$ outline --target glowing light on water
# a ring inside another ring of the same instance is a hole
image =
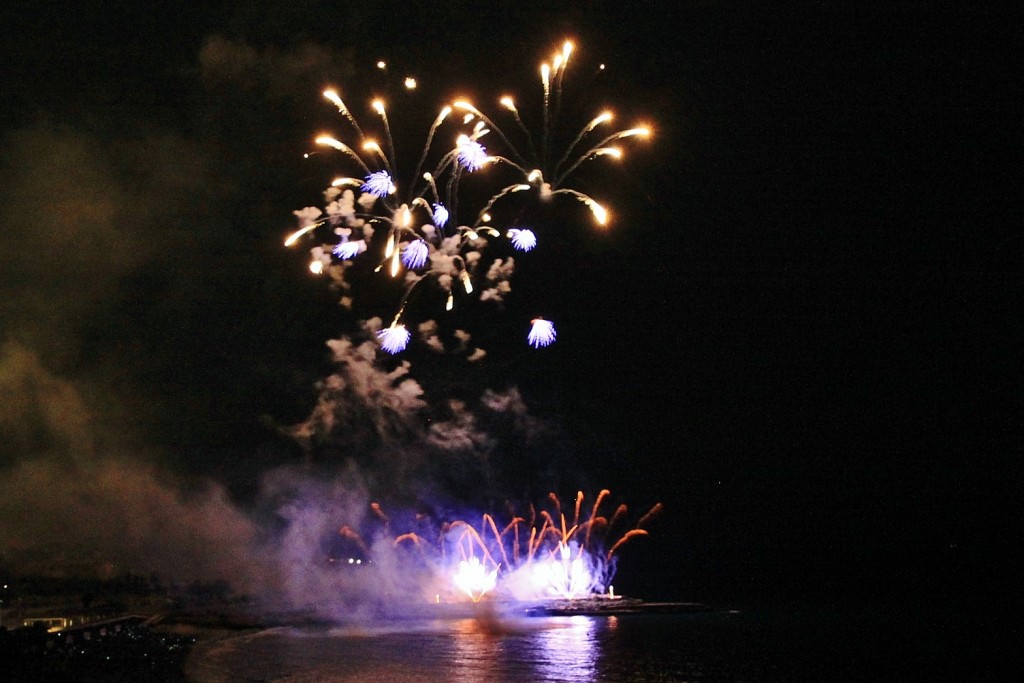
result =
[[[572,616],[560,621],[559,628],[538,629],[535,640],[537,649],[536,665],[532,679],[539,681],[596,681],[605,680],[602,654],[604,650],[599,643],[599,634],[602,628],[602,620],[579,616]],[[648,676],[636,672],[633,678],[624,680],[648,680]],[[615,616],[608,616],[607,621],[614,620]],[[614,627],[609,622],[608,627]]]
[[[535,318],[532,322],[530,331],[527,338],[529,344],[535,348],[546,347],[555,341],[556,335],[554,324],[550,321],[540,318]]]

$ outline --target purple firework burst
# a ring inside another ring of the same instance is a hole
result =
[[[361,187],[362,191],[379,197],[383,197],[393,193],[396,189],[393,180],[387,171],[378,171],[369,174]]]
[[[391,354],[396,354],[404,350],[407,346],[412,335],[403,324],[397,324],[377,332],[377,336],[380,341],[382,349]]]
[[[429,251],[427,243],[421,239],[408,244],[403,250],[401,258],[403,264],[408,268],[414,270],[423,266],[427,261]]]
[[[541,318],[537,318],[532,321],[531,329],[528,335],[528,343],[535,348],[544,347],[549,345],[555,341],[556,333],[553,322]]]

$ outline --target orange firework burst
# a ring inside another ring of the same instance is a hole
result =
[[[490,594],[500,594],[519,599],[533,599],[549,597],[575,598],[604,593],[614,573],[614,557],[626,543],[649,534],[643,526],[663,511],[660,502],[646,512],[635,526],[617,535],[615,529],[629,513],[626,504],[618,504],[610,518],[601,512],[601,507],[611,494],[603,489],[587,511],[584,507],[585,497],[582,491],[576,493],[571,518],[566,516],[559,498],[552,492],[548,497],[549,508],[538,510],[530,504],[528,516],[515,515],[502,527],[491,514],[482,514],[477,525],[461,519],[444,523],[432,530],[405,531],[392,538],[391,548],[409,547],[416,549],[411,559],[425,566],[438,585],[447,584],[457,590],[450,599],[457,600],[460,594],[475,602]],[[391,521],[378,503],[372,503],[372,516],[384,525],[383,534],[390,534]],[[367,544],[347,526],[340,531],[345,537],[355,540],[360,548],[368,553]],[[443,593],[443,588],[438,588],[432,595]]]

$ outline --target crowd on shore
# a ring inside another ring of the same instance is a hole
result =
[[[46,681],[50,683],[79,682],[136,681],[171,682],[184,681],[183,663],[197,638],[177,634],[138,623],[127,623],[118,630],[111,629],[101,637],[83,638],[65,632],[51,633],[44,626],[0,630],[0,654],[3,662],[4,680],[15,682]]]

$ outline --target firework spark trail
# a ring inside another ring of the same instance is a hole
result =
[[[607,145],[619,139],[650,136],[649,128],[637,127],[612,133],[571,160],[589,134],[614,117],[610,111],[603,111],[582,127],[554,166],[550,166],[550,140],[557,129],[567,68],[574,46],[567,40],[551,60],[540,67],[543,96],[541,143],[539,156],[531,133],[510,96],[499,99],[525,136],[530,156],[522,154],[496,122],[468,101],[456,100],[442,108],[431,124],[410,182],[396,180],[397,156],[391,124],[383,100],[372,100],[371,107],[383,125],[385,148],[366,136],[361,125],[335,89],[322,91],[351,127],[360,143],[354,147],[328,135],[318,135],[315,143],[335,149],[357,164],[367,178],[338,178],[324,194],[327,205],[326,214],[312,207],[295,212],[301,224],[284,242],[287,247],[325,227],[332,228],[341,242],[311,248],[310,272],[327,274],[344,293],[342,305],[352,305],[345,273],[350,262],[368,251],[373,259],[379,253],[372,239],[375,225],[387,231],[386,250],[375,271],[385,270],[394,279],[404,270],[409,286],[400,300],[390,327],[378,333],[381,348],[392,354],[405,350],[412,336],[401,320],[416,286],[429,281],[447,292],[445,311],[452,310],[456,302],[451,285],[458,283],[467,296],[474,293],[473,279],[483,236],[500,237],[503,233],[517,251],[531,251],[539,244],[535,231],[514,226],[504,231],[487,224],[496,203],[533,188],[545,203],[561,193],[586,205],[600,226],[609,223],[609,211],[588,194],[564,185],[586,161],[606,156],[621,159],[623,150]],[[491,164],[508,166],[526,181],[507,185],[493,193],[468,227],[457,224],[460,178]],[[455,109],[466,113],[461,124],[472,125],[472,131],[458,136],[454,147],[441,155],[432,171],[423,172],[439,129]],[[500,301],[508,289],[514,260],[507,258],[505,272],[485,271],[489,287],[482,290],[478,298]],[[526,341],[535,348],[547,346],[557,339],[553,322],[535,317]],[[492,132],[508,154],[488,154],[478,140]],[[450,219],[456,227],[450,238],[446,226]],[[413,214],[426,215],[428,222],[422,223]],[[423,198],[430,194],[433,204]]]
[[[657,516],[662,512],[663,508],[662,503],[658,503],[650,509],[637,523],[637,528],[641,528],[645,524]]]
[[[466,100],[459,100],[454,102],[451,107],[469,112],[480,119],[486,125],[491,127],[487,131],[493,130],[518,159],[520,164],[527,165],[526,159],[518,152],[502,130],[485,114]],[[507,160],[511,165],[513,162]]]
[[[419,177],[429,152],[437,129],[453,109],[449,106],[444,106],[429,129],[425,145],[413,174],[413,183]],[[432,176],[426,179],[434,190],[435,201],[440,201],[436,192],[436,186],[433,185]]]
[[[525,137],[528,145],[531,157],[535,158],[538,156],[529,130],[524,123],[514,102],[510,96],[503,96],[500,100],[500,104],[512,113],[515,121]],[[518,154],[513,145],[508,142],[508,146],[513,150],[513,153]],[[524,164],[527,162],[520,157],[520,162]],[[495,127],[496,131],[500,132],[500,128]]]
[[[620,504],[614,513],[608,524],[609,531],[613,529],[617,521],[625,517],[628,511],[626,504]]]
[[[593,527],[593,520],[598,519],[598,510],[602,502],[606,496],[610,495],[610,491],[607,489],[602,489],[596,498],[591,512],[590,521],[587,527],[587,531],[584,544],[589,545],[591,535]]]
[[[581,520],[584,498],[582,491],[577,493],[574,511],[577,516],[571,525],[561,510],[559,498],[552,493],[547,498],[553,510],[542,509],[535,517],[541,525],[532,524],[528,536],[521,535],[519,527],[526,524],[525,517],[515,516],[500,530],[496,518],[488,513],[481,515],[478,527],[462,519],[442,524],[433,542],[426,542],[421,535],[411,531],[399,534],[388,545],[392,548],[410,544],[416,548],[416,557],[427,564],[442,584],[448,575],[459,592],[476,602],[492,591],[510,591],[521,598],[551,596],[574,598],[593,594],[595,589],[602,593],[611,577],[613,556],[628,542],[649,533],[640,526],[663,509],[658,503],[631,529],[604,551],[605,535],[590,535],[589,530],[600,525],[599,507],[610,493],[603,489],[592,507],[589,519]],[[354,541],[365,553],[368,546],[356,532],[345,526],[341,532],[344,537]],[[370,506],[373,516],[384,523],[386,532],[391,520],[375,502]],[[588,538],[584,542],[579,540],[583,526],[588,526]],[[625,505],[619,505],[616,516],[624,515]],[[520,578],[527,575],[534,577],[525,582]],[[523,548],[520,544],[523,538],[527,539]]]
[[[384,127],[386,151],[374,140],[366,136],[349,109],[340,103],[339,109],[353,125],[360,139],[360,148],[380,160],[390,177],[394,178],[397,165],[397,156],[390,122],[383,101],[378,99],[371,102],[371,107],[381,119]],[[405,198],[401,206],[407,203],[416,204],[415,199],[421,197],[431,187],[437,188],[427,176],[422,179],[427,181],[427,185],[421,187],[417,185],[422,167],[426,160],[432,147],[436,131],[446,118],[452,108],[445,106],[440,112],[431,125],[413,177],[409,184],[409,190],[401,195]],[[317,144],[329,146],[344,153],[356,161],[362,170],[368,174],[372,173],[370,166],[352,147],[330,136],[322,135],[315,139]],[[432,176],[437,176],[452,164],[453,151],[449,151],[442,156]],[[384,195],[380,195],[385,201],[386,215],[381,218],[393,220],[393,213],[401,208],[398,201],[389,201]],[[340,101],[333,91],[327,90],[324,94],[326,98],[339,105]]]
[[[484,514],[483,519],[493,534],[495,543],[500,551],[505,565],[508,566],[509,562],[505,547],[502,541],[502,536],[498,531],[496,524],[492,516],[488,514]]]
[[[394,166],[397,166],[397,156],[395,150],[394,142],[384,104],[381,100],[376,100],[371,104],[380,116],[383,122],[386,134],[386,138],[391,162]]]
[[[323,92],[323,96],[337,106],[340,113],[348,119],[354,128],[357,134],[360,139],[365,138],[363,133],[356,120],[341,99],[337,92],[332,89],[328,89]]]
[[[606,555],[607,559],[610,560],[616,551],[625,543],[633,537],[644,535],[643,536],[649,535],[647,531],[642,529],[634,529],[629,531],[613,545]]]
[[[540,162],[544,166],[548,155],[548,139],[550,127],[550,68],[548,64],[544,63],[540,68],[543,90],[543,127],[542,150]]]
[[[588,160],[603,156],[622,157],[621,149],[605,147],[610,142],[627,137],[651,135],[649,128],[639,127],[618,132],[605,137],[602,142],[592,146],[576,158],[565,171],[559,172],[582,140],[598,126],[613,119],[610,111],[602,112],[581,129],[554,166],[549,165],[550,152],[549,141],[557,127],[562,98],[564,76],[573,45],[567,41],[560,52],[555,54],[550,63],[544,62],[540,68],[543,102],[542,109],[541,154],[537,154],[532,145],[533,136],[525,125],[511,97],[506,95],[498,100],[503,108],[511,112],[518,127],[525,133],[533,164],[528,163],[524,155],[512,145],[499,126],[489,119],[489,124],[510,149],[510,154],[520,162],[514,162],[496,154],[495,159],[506,163],[519,171],[531,187],[537,187],[541,200],[548,201],[556,194],[569,194],[591,208],[599,224],[604,225],[608,217],[607,211],[591,197],[579,191],[562,186],[577,169]],[[497,200],[508,195],[506,188],[494,196],[483,213],[489,210]],[[532,165],[534,170],[526,171],[526,167]],[[473,112],[480,112],[473,106]]]
[[[370,503],[370,508],[376,517],[382,521],[386,529],[389,527],[390,520],[384,512],[379,504],[375,502]]]
[[[369,555],[370,551],[360,534],[348,526],[346,525],[339,528],[338,532],[340,536],[356,544],[356,545],[364,554]]]
[[[502,532],[502,536],[503,538],[511,528],[513,535],[513,563],[518,565],[520,556],[519,554],[520,550],[519,547],[520,543],[519,530],[520,525],[526,521],[521,517],[513,517],[506,528]]]
[[[461,554],[463,559],[473,556],[473,549],[474,545],[479,548],[483,554],[486,561],[497,566],[498,564],[494,559],[488,547],[481,534],[469,523],[460,521],[452,524],[452,528],[462,528],[462,531],[457,541],[457,547]]]
[[[663,506],[658,503],[629,531],[604,551],[605,535],[580,542],[582,527],[601,519],[599,505],[609,495],[604,488],[591,509],[591,517],[570,525],[558,510],[557,496],[548,496],[553,510],[541,510],[527,535],[520,535],[519,527],[526,525],[526,518],[516,515],[501,529],[494,515],[483,513],[477,526],[463,519],[442,523],[429,540],[413,530],[402,532],[386,545],[391,548],[414,546],[417,553],[405,557],[427,566],[438,586],[449,583],[474,602],[491,592],[514,595],[517,599],[548,597],[577,598],[604,593],[613,573],[613,556],[630,541],[647,536],[647,530],[638,527],[661,511]],[[339,530],[341,536],[355,544],[370,559],[379,547],[367,543],[352,529],[346,525]],[[387,536],[391,519],[376,502],[370,506],[371,515],[385,525],[374,534]],[[583,514],[584,496],[581,491],[577,495],[578,507]],[[625,506],[621,504],[615,512],[624,514]],[[416,570],[409,567],[410,576],[416,574]],[[417,515],[417,524],[426,521]],[[437,590],[425,591],[433,596]]]
[[[555,506],[555,515],[561,515],[561,502],[557,495],[553,492],[549,492],[548,498]]]
[[[573,526],[575,527],[578,525],[581,506],[584,498],[584,495],[582,491],[578,491],[577,493],[574,511]]]
[[[622,152],[617,148],[610,148],[606,146],[611,142],[630,137],[637,136],[647,138],[650,134],[650,128],[640,127],[620,131],[607,136],[578,157],[574,163],[565,171],[557,176],[553,185],[558,186],[581,165],[586,161],[597,156],[608,155],[621,159]],[[580,138],[589,130],[585,128]],[[599,116],[594,120],[597,121],[603,117]]]
[[[613,119],[613,113],[606,111],[597,116],[580,131],[574,139],[568,146],[562,156],[553,168],[556,173],[569,158],[571,154],[576,147],[588,133],[592,131],[597,125]],[[569,172],[557,176],[563,179]]]
[[[489,132],[479,120],[471,135],[459,134],[455,147],[443,153],[432,170],[419,175],[429,157],[438,129],[452,111],[452,106],[443,107],[430,127],[413,176],[408,186],[396,181],[396,151],[390,122],[382,99],[370,103],[383,124],[386,149],[364,135],[362,127],[335,91],[328,89],[323,94],[350,123],[362,142],[356,148],[327,135],[318,136],[315,143],[333,148],[354,161],[366,174],[365,182],[354,178],[337,178],[323,195],[328,202],[325,218],[314,206],[295,212],[301,226],[285,240],[286,247],[324,227],[333,227],[341,242],[312,248],[311,272],[328,274],[343,291],[350,291],[344,275],[350,262],[369,249],[375,223],[386,230],[385,250],[374,272],[384,270],[395,279],[405,267],[408,285],[390,326],[377,333],[381,348],[392,355],[405,349],[412,335],[401,320],[418,285],[429,280],[448,291],[447,311],[456,303],[450,287],[459,283],[467,295],[474,291],[471,273],[478,258],[480,236],[499,237],[500,233],[487,225],[476,230],[460,225],[450,238],[444,231],[449,220],[454,221],[458,202],[458,184],[461,176],[492,162],[476,139]],[[493,289],[511,273],[495,273],[501,280],[493,280],[489,270],[485,280]],[[437,190],[441,178],[447,191],[443,198]],[[528,235],[513,242],[519,245],[529,245]],[[433,206],[423,197],[429,193],[434,200]],[[427,223],[421,222],[420,215],[426,215]],[[354,192],[343,187],[354,187],[360,194]]]
[[[563,44],[563,48],[560,61],[557,54],[553,61],[556,65],[557,75],[555,95],[555,108],[554,115],[557,119],[560,110],[563,78],[568,64],[569,57],[573,49],[573,45],[569,40]]]

